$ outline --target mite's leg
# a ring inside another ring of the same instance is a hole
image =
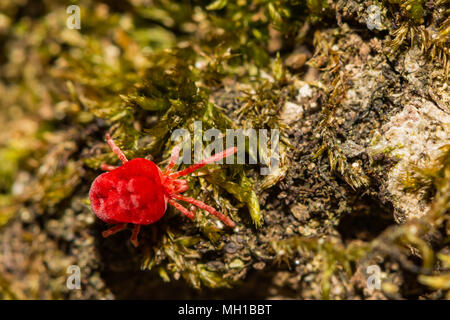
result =
[[[195,216],[197,211],[197,207],[193,205],[191,205],[189,209],[191,213]]]
[[[138,247],[139,243],[138,240],[138,236],[140,229],[140,225],[135,224],[133,229],[131,238],[130,239],[131,243],[136,247]]]
[[[107,142],[110,146],[113,152],[118,156],[120,160],[124,163],[128,161],[126,157],[120,149],[114,142],[108,133],[107,135],[106,133],[106,138]]]
[[[187,209],[180,204],[175,201],[171,199],[169,199],[169,204],[170,204],[190,219],[194,219],[195,215],[194,212],[192,212]]]
[[[201,209],[202,209],[208,212],[213,215],[214,215],[222,221],[228,226],[232,228],[234,228],[235,224],[231,219],[219,212],[217,210],[210,206],[196,199],[179,195],[172,196],[176,199],[184,201],[193,204]]]
[[[170,173],[170,172],[174,166],[179,156],[180,148],[179,146],[175,146],[172,151],[171,156],[170,162],[169,163],[165,171],[164,170],[164,175],[166,175]]]
[[[101,170],[106,171],[111,171],[117,168],[118,167],[106,164],[101,164]]]
[[[174,193],[179,194],[177,193],[182,193],[188,190],[189,187],[187,181],[185,180],[180,179],[177,179],[173,180],[174,189]]]
[[[217,161],[223,158],[225,158],[237,152],[237,148],[233,147],[226,150],[208,158],[202,161],[197,164],[194,164],[187,168],[183,170],[170,174],[169,177],[174,179],[180,177],[180,176],[184,176],[197,170],[206,165]]]
[[[127,225],[128,224],[118,224],[113,227],[109,229],[102,232],[102,234],[104,238],[108,237],[116,233],[125,229]]]

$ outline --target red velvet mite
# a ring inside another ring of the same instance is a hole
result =
[[[120,149],[107,133],[106,139],[113,151],[124,164],[118,167],[102,164],[101,169],[109,172],[102,174],[95,179],[90,188],[89,196],[92,208],[97,217],[109,224],[117,224],[102,233],[103,237],[108,237],[126,228],[128,223],[134,224],[131,241],[134,246],[138,247],[138,235],[141,225],[149,225],[161,219],[165,212],[169,203],[187,217],[193,220],[195,213],[174,200],[188,202],[216,216],[228,226],[232,228],[236,225],[232,220],[212,207],[196,199],[180,195],[188,189],[187,181],[178,178],[189,174],[204,166],[236,153],[236,147],[228,149],[180,171],[172,172],[180,151],[178,146],[174,147],[169,164],[163,173],[153,161],[142,158],[136,158],[129,161]]]

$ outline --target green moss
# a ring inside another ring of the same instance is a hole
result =
[[[417,23],[423,21],[422,18],[425,12],[424,6],[425,2],[424,0],[388,0],[389,3],[398,5],[398,7],[402,13],[403,14],[407,17],[413,21]]]
[[[450,145],[445,145],[440,148],[441,152],[440,156],[427,166],[419,166],[415,164],[411,164],[411,169],[406,172],[401,182],[403,183],[405,191],[415,193],[421,192],[427,194],[429,198],[435,196],[436,192],[440,193],[440,190],[446,187],[446,183],[445,178],[450,166]],[[448,207],[446,203],[443,208]]]
[[[301,237],[295,237],[284,240],[272,241],[271,245],[278,261],[283,261],[287,263],[297,256],[308,257],[308,256],[321,257],[320,279],[323,299],[329,299],[331,287],[331,278],[338,270],[343,269],[349,277],[353,274],[352,263],[359,261],[363,258],[370,252],[372,245],[363,243],[353,243],[345,247],[335,239],[324,239]]]
[[[146,257],[142,265],[142,269],[151,269],[165,262],[159,269],[160,276],[166,281],[170,281],[170,275],[176,279],[182,277],[195,288],[199,288],[205,286],[213,288],[230,287],[231,283],[230,279],[224,278],[223,273],[215,269],[204,264],[198,263],[197,259],[200,258],[200,254],[193,247],[202,240],[197,236],[182,236],[176,237],[169,228],[166,232],[159,240],[158,245],[151,248],[146,247]]]
[[[388,0],[387,3],[392,4],[391,11],[393,18],[399,13],[402,18],[399,27],[392,31],[393,38],[390,44],[394,54],[398,51],[408,38],[410,46],[417,45],[427,56],[432,61],[437,61],[441,63],[447,77],[450,69],[448,62],[450,57],[448,47],[448,39],[447,35],[449,30],[450,20],[448,16],[449,11],[448,6],[449,0],[441,0],[434,3],[433,8],[424,6],[425,0]],[[427,25],[424,18],[434,14],[436,19],[433,19],[434,25]]]
[[[396,150],[403,148],[403,145],[400,143],[396,145],[388,146],[382,150],[382,153],[386,155],[390,155],[391,154]]]

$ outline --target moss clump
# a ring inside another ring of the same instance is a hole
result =
[[[411,47],[416,44],[433,62],[436,58],[442,65],[448,77],[449,67],[448,63],[450,55],[448,40],[449,25],[450,21],[448,17],[449,10],[448,5],[448,0],[443,0],[437,1],[431,6],[426,6],[425,1],[417,0],[408,0],[404,1],[394,0],[389,0],[388,3],[393,5],[391,11],[394,17],[400,12],[401,20],[397,25],[398,27],[392,32],[393,38],[389,45],[396,51],[409,39]]]
[[[295,237],[284,240],[272,241],[272,249],[275,253],[278,262],[283,261],[287,263],[300,256],[304,260],[315,258],[319,258],[321,262],[320,279],[322,299],[330,299],[331,281],[331,277],[339,270],[343,270],[349,277],[353,275],[354,271],[351,264],[362,260],[372,249],[370,244],[360,243],[352,243],[346,247],[336,239],[321,239],[310,237]]]

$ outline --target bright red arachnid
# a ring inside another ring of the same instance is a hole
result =
[[[138,158],[128,161],[124,154],[115,144],[108,134],[107,141],[113,151],[123,163],[119,168],[104,164],[100,167],[107,172],[97,177],[92,184],[89,195],[93,211],[100,219],[115,226],[103,232],[103,237],[108,237],[126,228],[127,223],[134,224],[131,241],[135,247],[139,246],[137,237],[141,226],[151,224],[157,221],[164,215],[168,203],[174,207],[189,218],[193,219],[195,214],[184,207],[175,200],[188,202],[216,216],[232,229],[235,225],[233,221],[207,204],[195,199],[180,194],[188,189],[187,181],[178,178],[189,174],[204,166],[236,153],[236,147],[226,150],[178,172],[172,172],[180,151],[179,147],[174,147],[169,164],[164,172],[152,161],[142,158]]]

